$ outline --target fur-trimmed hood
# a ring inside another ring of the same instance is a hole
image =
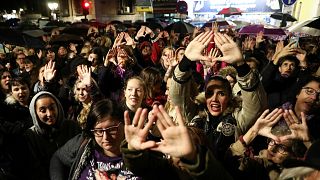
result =
[[[7,97],[5,99],[5,103],[9,105],[13,105],[19,102],[12,96],[14,95],[7,95]]]

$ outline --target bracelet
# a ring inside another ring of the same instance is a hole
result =
[[[243,135],[241,135],[240,137],[239,135],[239,140],[245,148],[246,146],[247,148],[247,145],[243,138]]]

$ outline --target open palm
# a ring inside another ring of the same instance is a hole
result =
[[[222,61],[226,62],[230,64],[234,64],[236,63],[243,62],[243,57],[240,49],[236,43],[232,40],[232,38],[225,34],[217,33],[216,32],[214,39],[215,42],[218,48],[219,48],[223,55],[222,57],[218,57],[213,59],[214,60]]]
[[[55,62],[51,61],[50,61],[45,65],[44,72],[44,78],[46,81],[50,81],[54,78],[56,73],[55,66]]]
[[[149,122],[145,125],[144,126],[144,122],[147,116],[147,110],[145,109],[143,110],[140,108],[136,111],[132,124],[127,110],[125,113],[125,118],[124,116],[125,122],[125,136],[126,140],[128,143],[128,149],[133,150],[144,150],[155,146],[155,142],[153,141],[146,141],[147,136],[150,129],[152,125],[152,121],[147,121]]]
[[[176,107],[176,109],[178,125],[174,124],[174,123],[168,114],[164,109],[163,106],[154,106],[154,110],[155,110],[158,118],[157,125],[158,128],[162,136],[162,141],[158,142],[156,147],[152,148],[152,150],[159,151],[165,154],[167,154],[173,157],[180,158],[184,157],[185,158],[196,152],[196,149],[189,134],[186,126],[185,126],[183,118],[179,108]]]

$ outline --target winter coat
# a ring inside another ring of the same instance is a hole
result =
[[[45,91],[41,91],[34,96],[30,104],[29,108],[32,118],[33,122],[33,126],[26,132],[25,136],[29,147],[31,160],[30,169],[30,179],[49,179],[49,165],[51,157],[56,150],[63,145],[70,139],[81,132],[81,128],[77,124],[76,122],[67,120],[64,118],[64,114],[61,103],[59,101],[54,95],[50,93]],[[36,113],[36,109],[35,105],[38,99],[41,95],[47,95],[53,98],[57,104],[58,110],[58,116],[56,122],[54,126],[47,126],[39,124],[39,120]]]
[[[32,120],[29,112],[27,107],[22,106],[11,97],[10,98],[12,101],[0,102],[0,179],[5,179],[9,178],[16,179],[23,179],[28,172],[25,169],[24,162],[28,160],[25,154],[28,148],[25,140],[23,136],[26,130],[32,126]]]
[[[103,163],[99,162],[97,163],[93,157],[94,153],[97,153],[98,151],[95,147],[93,139],[85,137],[83,134],[79,134],[69,141],[54,154],[51,160],[50,167],[50,176],[52,180],[55,179],[63,180],[67,179],[71,180],[75,180],[79,179],[83,170],[89,167],[88,176],[93,170],[98,169],[102,169],[108,171],[113,170],[109,168],[116,168],[119,172],[120,175],[126,175],[126,179],[136,179],[138,178],[129,171],[127,169],[123,164],[122,160],[118,161],[115,165],[113,162],[103,162]],[[105,165],[101,165],[104,163]]]
[[[267,159],[267,150],[261,150],[258,155],[253,155],[253,148],[244,146],[239,140],[230,146],[226,154],[226,159],[227,163],[232,170],[236,179],[243,179],[252,180],[256,179],[267,180],[277,180],[282,170],[282,165],[278,164],[272,162]]]
[[[172,99],[173,104],[180,106],[186,119],[190,121],[188,124],[204,130],[208,137],[209,141],[209,146],[215,149],[214,156],[221,158],[224,154],[219,153],[225,153],[230,144],[236,141],[240,134],[244,134],[255,122],[259,116],[267,106],[267,100],[265,91],[259,79],[259,74],[256,70],[251,70],[247,64],[238,67],[234,67],[238,70],[237,82],[241,89],[241,96],[242,100],[240,105],[233,107],[228,107],[223,114],[218,117],[212,117],[206,110],[203,112],[200,107],[206,109],[205,98],[201,98],[205,101],[200,105],[195,103],[191,98],[192,97],[191,86],[193,82],[191,71],[181,71],[179,63],[174,72],[173,80],[171,83],[169,90],[169,94]],[[189,61],[184,55],[184,59],[180,63],[183,61]],[[218,146],[222,149],[216,151]]]
[[[289,77],[282,77],[279,72],[278,67],[272,63],[268,63],[270,64],[267,64],[262,74],[262,83],[264,87],[268,97],[268,107],[271,109],[277,108],[286,102],[295,100],[295,88],[299,79],[310,74],[310,70],[297,70],[294,74]]]
[[[160,180],[165,179],[181,179],[185,180],[190,179],[197,179],[201,180],[206,179],[216,179],[223,180],[232,179],[230,175],[214,157],[210,150],[202,146],[198,148],[197,158],[194,164],[186,160],[182,159],[175,163],[174,163],[163,154],[158,152],[148,150],[140,151],[134,151],[127,148],[128,145],[126,141],[123,141],[121,147],[125,164],[134,174],[143,178],[144,179]]]

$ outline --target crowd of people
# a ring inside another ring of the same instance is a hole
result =
[[[249,36],[240,36],[232,29],[220,30],[216,23],[205,29],[195,28],[192,33],[178,33],[173,30],[169,32],[158,28],[152,29],[144,25],[124,31],[109,23],[103,32],[92,25],[81,43],[69,42],[52,43],[51,39],[55,39],[61,32],[55,29],[52,33],[43,35],[46,45],[45,49],[39,49],[3,44],[5,51],[0,53],[0,107],[0,179],[6,180],[27,179],[33,180],[92,179],[102,180],[117,179],[300,179],[310,180],[320,179],[320,76],[320,53],[318,37],[310,37],[306,40],[300,39],[300,43],[290,42],[290,34],[286,40],[275,40],[260,33]]]

